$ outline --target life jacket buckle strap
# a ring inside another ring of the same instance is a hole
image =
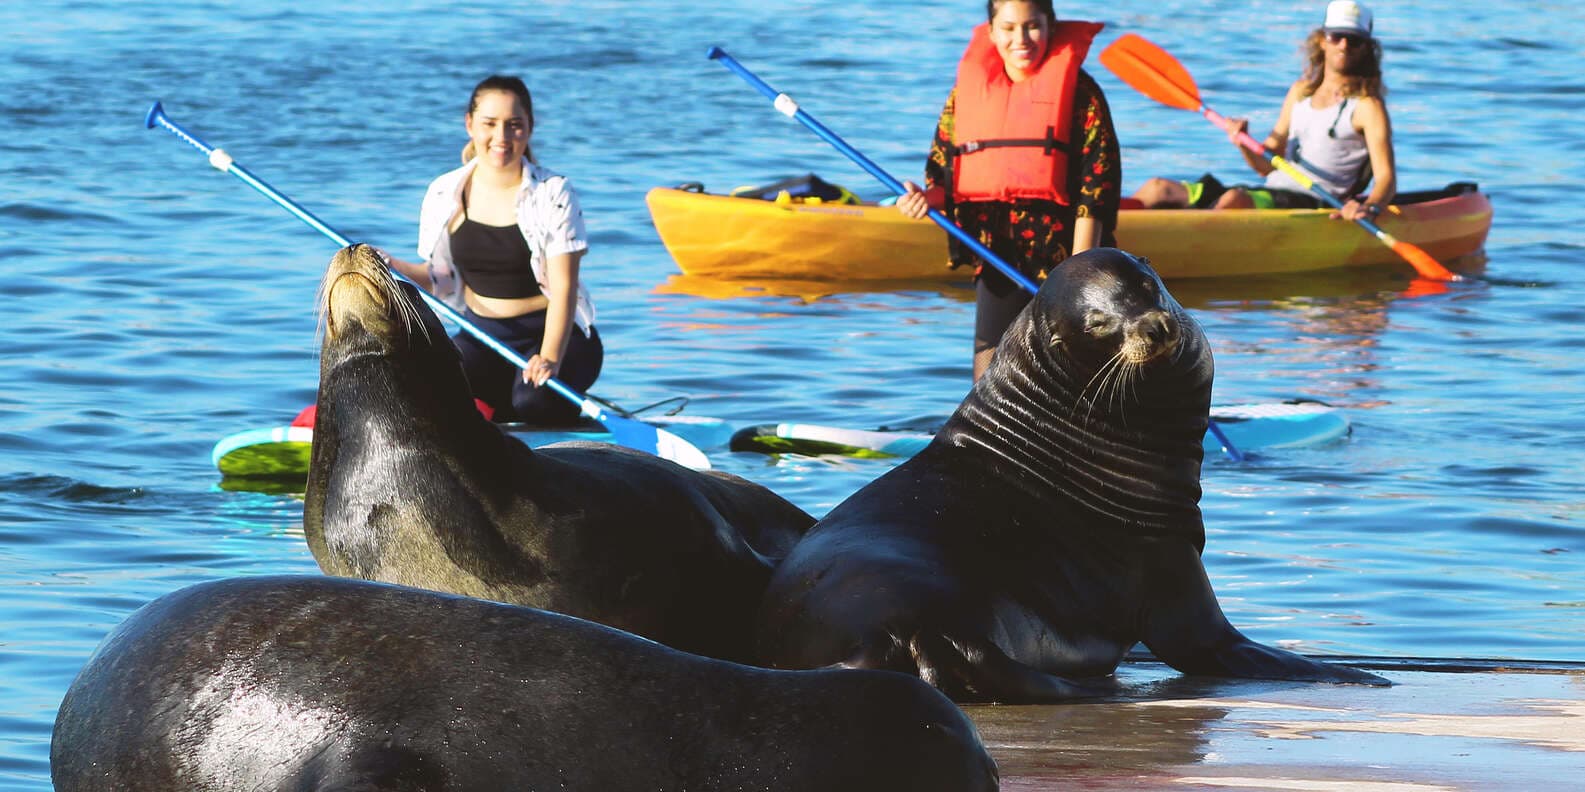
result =
[[[1039,148],[1047,156],[1058,152],[1071,153],[1070,144],[1057,138],[1052,127],[1048,127],[1047,134],[1044,138],[1021,138],[974,140],[947,146],[946,150],[949,159],[959,156],[993,148]]]

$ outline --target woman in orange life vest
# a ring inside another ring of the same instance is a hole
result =
[[[1351,221],[1359,217],[1374,219],[1395,195],[1396,177],[1391,125],[1384,101],[1380,42],[1374,38],[1372,12],[1354,0],[1332,0],[1321,27],[1314,29],[1303,44],[1305,70],[1301,78],[1290,86],[1275,126],[1262,145],[1310,173],[1315,183],[1341,200],[1345,206],[1332,216]],[[1323,204],[1311,191],[1261,157],[1234,142],[1249,166],[1267,179],[1263,185],[1225,187],[1209,173],[1192,183],[1153,177],[1132,196],[1147,208],[1277,208],[1282,209],[1317,208]],[[1237,131],[1247,131],[1247,119],[1234,119]],[[1373,180],[1372,190],[1362,200],[1357,196]]]
[[[941,115],[925,173],[926,190],[910,182],[896,204],[905,215],[922,219],[930,208],[943,209],[960,227],[1036,282],[1071,255],[1098,246],[1113,246],[1121,177],[1118,143],[1102,89],[1080,68],[1100,23],[1058,21],[1050,0],[988,0],[986,25],[977,26],[958,68],[957,82]],[[1002,273],[980,261],[954,240],[951,244],[952,266],[975,265],[977,296],[973,370],[976,381],[987,366],[1003,332],[1032,296]]]
[[[464,165],[436,178],[428,188],[420,214],[418,252],[424,261],[415,263],[386,256],[392,267],[460,310],[468,321],[527,358],[528,366],[519,373],[497,353],[464,331],[453,337],[475,397],[493,408],[495,420],[550,424],[574,422],[580,408],[542,385],[553,376],[577,391],[587,390],[597,377],[603,364],[603,346],[594,325],[594,307],[579,277],[579,264],[588,247],[579,200],[566,178],[538,164],[528,147],[534,124],[531,95],[520,78],[492,75],[474,87],[463,122],[471,140],[463,151]]]

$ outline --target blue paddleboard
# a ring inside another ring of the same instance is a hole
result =
[[[1267,450],[1314,445],[1343,438],[1350,432],[1350,424],[1343,412],[1325,404],[1311,400],[1212,407],[1209,414],[1238,451]],[[751,426],[733,433],[729,446],[732,450],[808,455],[838,455],[863,458],[909,457],[923,449],[933,438],[933,433],[910,431],[862,430],[811,424],[782,423]],[[1207,432],[1203,443],[1207,457],[1223,454],[1223,446],[1213,433]]]

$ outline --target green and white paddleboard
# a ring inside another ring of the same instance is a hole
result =
[[[213,448],[212,461],[222,476],[222,488],[281,493],[301,492],[306,482],[312,449],[313,428],[299,426],[277,426],[242,431],[223,438]],[[705,417],[673,415],[642,419],[681,437],[699,448],[720,447],[730,438],[731,428],[721,419]],[[599,423],[586,418],[577,425],[550,427],[521,424],[501,424],[503,428],[533,447],[574,440],[603,442],[610,440],[610,434]]]

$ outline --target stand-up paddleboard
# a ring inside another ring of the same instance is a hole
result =
[[[223,478],[221,485],[223,489],[285,493],[302,492],[309,469],[313,435],[312,427],[292,425],[247,430],[224,437],[213,448],[212,461]],[[584,417],[578,424],[552,427],[509,423],[500,426],[533,447],[574,440],[610,442],[610,433],[598,422]],[[694,416],[673,415],[643,419],[679,436],[700,449],[726,445],[733,431],[722,419]]]
[[[1241,451],[1258,451],[1314,445],[1346,437],[1351,427],[1347,417],[1339,410],[1323,403],[1311,401],[1285,402],[1212,407],[1210,413],[1230,442]],[[806,456],[835,455],[862,458],[908,457],[914,455],[933,439],[933,433],[916,431],[864,430],[809,424],[755,424],[732,434],[729,446],[731,450],[778,454],[797,454]],[[1224,450],[1219,440],[1208,431],[1203,442],[1207,458]]]

